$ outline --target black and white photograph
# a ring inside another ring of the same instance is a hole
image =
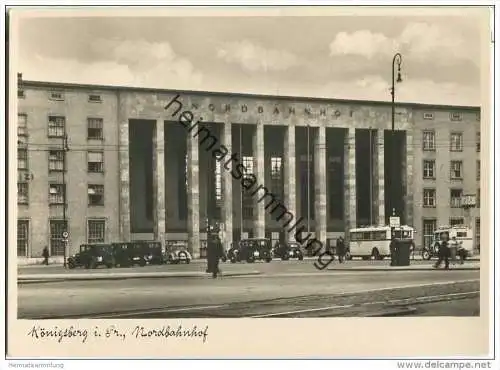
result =
[[[17,197],[12,190],[11,201],[17,219],[10,222],[17,239],[17,250],[8,245],[17,262],[17,319],[38,321],[92,319],[121,320],[160,319],[202,319],[368,318],[477,317],[483,316],[481,267],[491,246],[483,236],[490,228],[484,198],[492,181],[483,120],[490,120],[491,112],[484,104],[485,26],[476,13],[456,12],[428,15],[419,13],[358,15],[347,13],[324,15],[256,15],[154,16],[82,13],[52,10],[49,15],[40,13],[16,17],[16,54],[10,60],[11,81],[17,93],[10,135],[16,137],[17,173]]]

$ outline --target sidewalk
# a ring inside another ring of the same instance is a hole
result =
[[[43,266],[42,261],[44,260],[39,258],[33,259],[26,259],[18,260],[18,268],[25,268],[38,267]],[[61,258],[49,260],[49,266],[63,267],[63,262]],[[467,261],[472,262],[480,262],[480,256],[478,255],[468,259]],[[206,259],[192,259],[190,263],[206,263]],[[305,257],[303,261],[312,261],[317,260],[317,257]],[[422,261],[420,254],[410,261]],[[361,258],[354,258],[351,262],[361,261]],[[435,262],[436,259],[430,259],[429,263]],[[279,261],[279,258],[274,260]]]

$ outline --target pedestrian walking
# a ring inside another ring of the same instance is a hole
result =
[[[462,266],[464,264],[465,256],[466,258],[466,253],[467,253],[463,245],[462,241],[459,241],[458,243],[457,254],[459,257],[459,262]]]
[[[44,257],[43,264],[45,265],[49,265],[49,259],[48,261],[49,255],[49,251],[47,246],[46,245],[43,249],[42,253],[43,259]]]
[[[449,243],[449,251],[450,259],[453,265],[457,264],[456,263],[456,259],[458,247],[458,241],[457,241],[455,236],[453,236]]]
[[[344,240],[342,236],[339,236],[339,237],[336,242],[336,252],[338,257],[339,263],[344,263],[345,261],[345,244]]]
[[[438,260],[434,266],[435,268],[439,268],[443,261],[444,261],[445,265],[444,269],[449,269],[449,254],[450,256],[448,237],[444,236],[441,241],[439,247],[438,256]]]
[[[396,266],[396,257],[397,241],[395,236],[393,235],[389,246],[390,252],[391,261],[390,266]]]
[[[212,274],[212,278],[216,278],[221,272],[219,268],[219,260],[225,256],[221,240],[217,235],[212,234],[209,237],[207,248],[207,272]]]

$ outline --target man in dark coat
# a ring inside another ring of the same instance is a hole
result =
[[[44,265],[48,265],[49,264],[48,257],[49,259],[49,254],[48,247],[46,246],[43,248],[42,255],[44,259],[43,262]]]
[[[224,257],[224,252],[223,248],[222,243],[218,235],[211,234],[208,240],[207,251],[207,272],[212,274],[212,278],[216,278],[218,273],[220,273],[219,266],[219,260]]]
[[[392,266],[396,266],[396,257],[397,241],[395,236],[393,236],[389,246],[390,252],[391,261],[390,265]]]
[[[339,262],[339,263],[343,263],[344,262],[345,250],[345,244],[344,240],[342,236],[341,236],[337,239],[336,246],[336,250]]]
[[[445,265],[444,269],[449,269],[449,260],[450,254],[448,236],[443,236],[441,242],[439,246],[438,256],[438,260],[434,266],[435,268],[439,268],[442,262],[444,261]]]

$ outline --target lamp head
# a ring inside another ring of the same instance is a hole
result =
[[[401,75],[400,71],[399,73],[398,71],[397,80],[396,82],[399,83],[403,82]]]

